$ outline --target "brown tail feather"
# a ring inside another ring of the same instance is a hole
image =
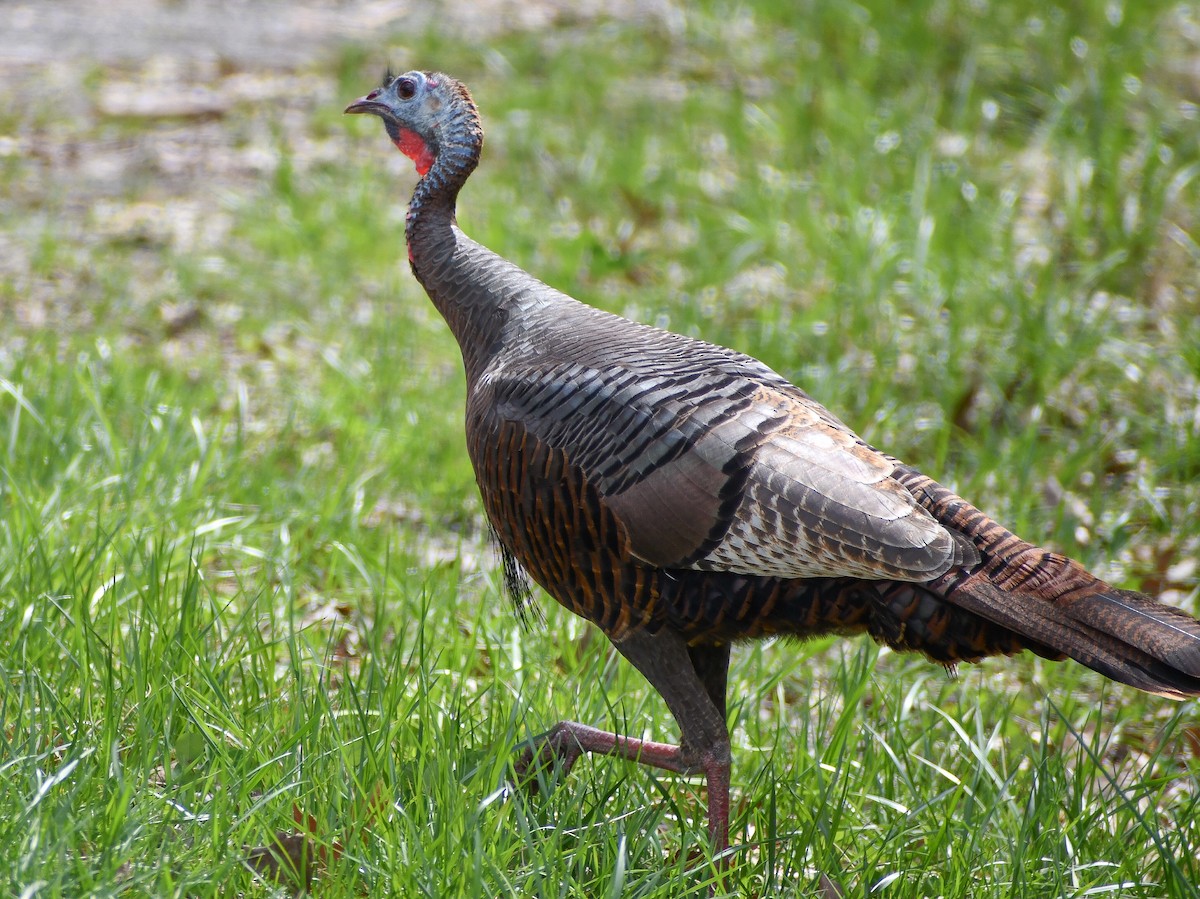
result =
[[[1144,595],[1112,587],[1071,560],[1022,540],[957,495],[914,469],[899,465],[895,475],[934,517],[972,542],[981,555],[979,567],[954,569],[933,585],[948,600],[1053,650],[1061,652],[1114,679],[1147,691],[1177,698],[1200,695],[1200,623],[1187,614]]]
[[[1190,646],[1172,640],[1164,658],[1128,641],[1131,621],[1149,633],[1151,628],[1140,619],[1121,618],[1113,614],[1114,607],[1105,603],[1106,614],[1100,621],[1087,621],[1079,615],[1082,609],[1073,609],[1070,613],[1054,602],[1028,595],[1008,593],[984,581],[972,580],[957,587],[949,600],[1029,638],[1063,653],[1109,678],[1148,692],[1178,699],[1200,696],[1200,678],[1190,673],[1200,651],[1200,640],[1188,634]],[[1141,639],[1145,645],[1154,645],[1165,638],[1158,633],[1156,639]],[[1187,661],[1188,668],[1177,667],[1173,660],[1181,655]],[[1142,596],[1144,603],[1153,602]]]
[[[1105,592],[1077,598],[1065,604],[1070,616],[1100,630],[1117,636],[1126,643],[1192,677],[1200,678],[1200,623],[1182,611],[1159,602],[1146,595],[1124,590],[1112,589]]]

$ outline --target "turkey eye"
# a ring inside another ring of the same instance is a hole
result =
[[[398,80],[396,88],[397,94],[401,99],[406,100],[410,99],[416,94],[416,86],[414,80],[407,78],[403,78]]]

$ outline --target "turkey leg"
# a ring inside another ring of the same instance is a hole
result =
[[[529,783],[529,774],[537,765],[558,762],[567,773],[582,753],[607,754],[683,774],[704,773],[708,796],[708,829],[714,853],[719,854],[728,847],[730,770],[731,764],[730,743],[725,718],[725,694],[730,648],[728,644],[689,646],[678,633],[663,630],[656,635],[636,631],[624,639],[612,641],[617,649],[641,672],[665,700],[681,729],[681,743],[674,745],[623,736],[571,721],[561,721],[540,737],[535,737],[513,764],[519,778]]]

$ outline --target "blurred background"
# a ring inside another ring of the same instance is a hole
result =
[[[402,222],[415,174],[377,124],[340,113],[390,68],[446,70],[472,87],[487,133],[482,165],[459,199],[463,230],[553,286],[612,311],[749,351],[795,381],[873,443],[950,485],[1026,537],[1078,557],[1100,575],[1196,611],[1200,523],[1200,11],[1188,2],[881,2],[226,2],[0,3],[0,623],[4,679],[0,849],[13,895],[269,893],[314,878],[327,895],[704,895],[693,788],[607,762],[579,765],[569,787],[533,804],[502,790],[511,746],[564,716],[672,739],[670,716],[589,629],[543,600],[547,623],[522,631],[501,592],[462,438],[463,385],[458,348],[407,269]],[[1196,895],[1195,711],[1110,688],[1073,666],[1000,659],[948,679],[937,667],[852,642],[739,649],[733,674],[735,841],[747,845],[731,889],[750,895],[805,895],[824,872],[858,893],[875,886],[891,895]],[[271,885],[278,846],[307,849],[299,877]]]

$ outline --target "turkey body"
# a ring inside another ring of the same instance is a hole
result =
[[[971,552],[945,535],[946,552],[935,540],[947,533],[920,517],[917,529],[893,512],[909,513],[907,498],[877,500],[875,482],[896,470],[801,391],[752,357],[597,311],[539,284],[535,301],[550,311],[531,332],[524,324],[535,316],[515,314],[498,352],[469,387],[467,415],[468,446],[487,514],[501,542],[549,594],[617,640],[635,630],[677,632],[690,643],[725,643],[747,637],[865,632],[885,612],[871,605],[887,582],[876,581],[882,570],[897,576],[941,574],[952,559]],[[777,467],[806,463],[793,453],[825,453],[823,476],[864,493],[855,509],[844,496],[839,513],[859,530],[824,519],[799,520],[800,501],[772,510],[773,479],[811,494],[814,488],[786,480]],[[957,645],[927,649],[949,663],[990,654],[986,646],[973,650],[963,643],[965,622],[936,636]],[[787,429],[796,448],[774,468],[755,453]],[[472,246],[466,255],[475,262],[485,250]],[[887,544],[881,537],[888,527],[897,533]],[[779,542],[791,550],[774,559]]]
[[[703,772],[709,780],[709,831],[717,851],[727,846],[730,752],[724,696],[731,643],[771,635],[866,634],[895,649],[919,651],[943,665],[1029,650],[1051,659],[1070,657],[1118,681],[1176,699],[1200,695],[1200,623],[1150,597],[1112,587],[1069,559],[1021,540],[953,492],[865,442],[800,389],[753,357],[598,311],[544,284],[463,234],[453,216],[458,192],[479,160],[483,132],[467,89],[444,74],[411,72],[386,82],[346,110],[379,115],[395,145],[414,159],[421,176],[409,208],[406,236],[411,267],[459,341],[467,377],[466,439],[486,513],[502,546],[554,599],[600,628],[662,695],[681,728],[678,746],[630,738],[563,721],[518,759],[518,772],[552,757],[569,766],[584,752],[609,753],[675,771]]]

